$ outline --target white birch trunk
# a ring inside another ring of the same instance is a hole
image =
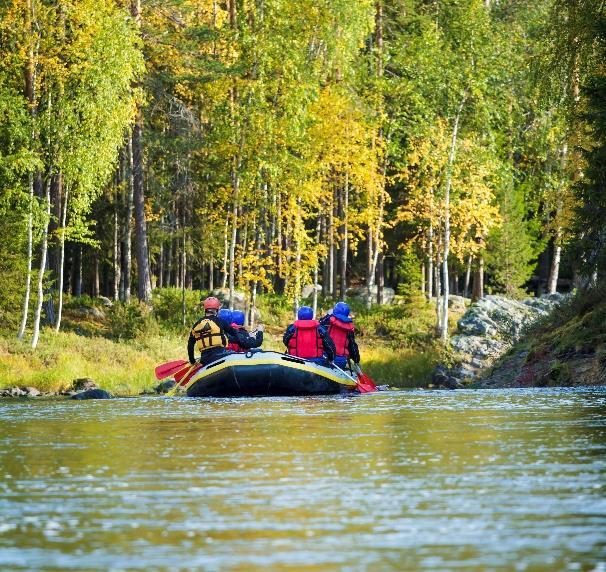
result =
[[[456,153],[456,147],[460,116],[465,102],[465,96],[461,102],[454,121],[450,152],[449,154],[445,192],[444,221],[445,219],[444,234],[443,257],[443,305],[441,319],[441,338],[445,343],[448,338],[448,313],[449,291],[449,283],[448,262],[450,242],[450,193],[452,181],[452,170]]]
[[[40,266],[38,280],[38,298],[34,318],[33,335],[31,345],[34,350],[36,348],[39,340],[40,326],[44,294],[43,286],[44,284],[44,274],[46,269],[48,245],[48,231],[50,219],[51,204],[50,197],[50,181],[51,177],[49,173],[45,191],[45,209],[46,219],[44,223],[41,250]]]
[[[31,289],[32,264],[33,254],[33,211],[34,189],[34,177],[32,173],[29,174],[29,196],[28,229],[27,263],[26,286],[23,307],[22,319],[18,335],[18,339],[23,339],[26,329],[29,310],[29,305]]]
[[[69,189],[66,188],[62,207],[61,222],[60,245],[60,259],[58,277],[58,293],[59,297],[57,315],[55,327],[55,331],[59,333],[62,319],[63,298],[64,276],[65,250],[65,238],[67,214],[67,208],[69,196]]]

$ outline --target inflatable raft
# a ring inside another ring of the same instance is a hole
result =
[[[260,351],[246,354],[240,353],[229,355],[207,365],[196,373],[187,384],[186,389],[188,397],[232,397],[255,396],[296,396],[350,393],[356,391],[357,384],[341,371],[296,357],[275,352]]]

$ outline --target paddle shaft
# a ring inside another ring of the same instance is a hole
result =
[[[360,385],[358,380],[355,379],[342,369],[333,362],[332,365],[342,373],[345,375],[358,386]]]

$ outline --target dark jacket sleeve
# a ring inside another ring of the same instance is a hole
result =
[[[327,314],[319,320],[320,324],[321,325],[327,328],[330,323],[331,314]]]
[[[287,328],[283,336],[283,342],[286,347],[288,347],[288,345],[291,339],[295,332],[295,328],[293,324],[290,324]]]
[[[260,347],[263,341],[263,332],[257,331],[255,336],[250,335],[246,330],[242,329],[237,332],[238,335],[237,342],[242,348],[247,349],[251,349]]]
[[[352,360],[358,365],[360,361],[360,355],[358,346],[355,340],[355,334],[352,332],[348,334],[348,348],[349,354]]]
[[[189,362],[193,365],[195,362],[195,352],[194,354],[195,344],[196,340],[195,339],[192,332],[195,327],[199,322],[199,320],[193,324],[191,330],[190,328],[190,333],[188,341],[187,347]]]
[[[318,326],[318,332],[322,340],[323,346],[324,351],[328,360],[333,361],[335,357],[336,349],[335,345],[333,341],[330,337],[327,330],[322,326]]]
[[[218,317],[214,317],[214,321],[219,325],[225,334],[229,339],[234,341],[239,340],[239,331],[234,328],[231,324],[224,320]]]

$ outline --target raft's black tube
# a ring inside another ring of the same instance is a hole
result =
[[[206,367],[204,376],[193,383],[187,390],[187,395],[191,397],[229,397],[262,396],[296,396],[330,394],[348,393],[355,390],[355,386],[342,384],[323,376],[319,367],[316,372],[288,367],[288,357],[281,363],[255,364],[253,359],[249,364],[221,367],[227,360],[219,360]],[[293,362],[306,363],[294,357]],[[217,366],[217,372],[211,371]]]

